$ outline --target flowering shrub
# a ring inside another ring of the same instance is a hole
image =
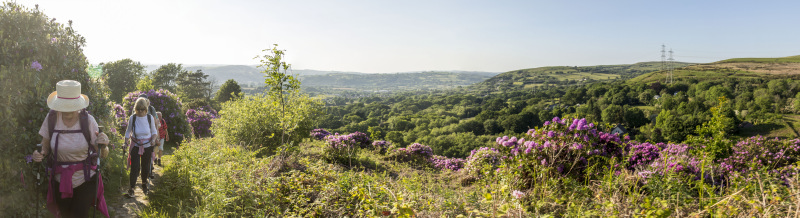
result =
[[[486,147],[482,147],[471,151],[471,155],[466,158],[466,163],[464,168],[465,172],[469,175],[478,176],[482,175],[483,171],[483,167],[487,165],[491,167],[493,170],[499,166],[501,162],[502,156],[498,149]]]
[[[128,117],[126,112],[122,106],[118,104],[114,104],[113,108],[114,112],[114,124],[113,128],[117,131],[117,133],[121,135],[124,134],[127,128],[128,123],[127,121]]]
[[[214,137],[210,130],[213,120],[217,118],[217,116],[213,115],[217,113],[212,108],[210,111],[206,111],[190,109],[186,113],[186,117],[188,118],[188,122],[192,128],[193,135],[197,138],[210,137]]]
[[[738,172],[742,174],[747,174],[754,170],[765,169],[772,173],[781,177],[781,179],[787,179],[796,162],[800,159],[800,139],[782,141],[777,138],[769,139],[762,136],[755,136],[743,140],[735,144],[732,148],[733,152],[731,156],[720,161],[720,166],[724,172]]]
[[[433,155],[432,149],[429,146],[418,143],[414,143],[404,148],[399,148],[391,151],[389,156],[399,161],[408,162],[413,162],[427,166],[430,166],[431,162],[431,158]]]
[[[331,133],[324,129],[320,129],[322,128],[318,129],[315,129],[311,131],[310,136],[314,139],[318,140],[322,140],[326,138],[325,137],[331,134]]]
[[[690,154],[693,148],[685,144],[672,144],[672,143],[664,145],[660,143],[659,144],[664,146],[662,148],[658,158],[654,159],[647,169],[647,171],[664,175],[667,173],[681,173],[687,175],[698,175],[701,170],[700,161]]]
[[[350,134],[345,135],[341,135],[337,133],[333,135],[329,135],[325,137],[327,144],[333,148],[338,149],[366,148],[370,145],[371,141],[368,136],[364,133],[359,132],[355,132]]]
[[[432,150],[429,146],[418,143],[414,143],[406,147],[405,151],[410,155],[425,158],[427,158],[433,155],[433,151]]]
[[[185,135],[190,133],[190,127],[185,113],[181,112],[181,102],[177,95],[167,90],[159,89],[160,90],[138,91],[129,93],[123,98],[122,107],[125,111],[125,115],[129,116],[133,114],[133,109],[135,101],[139,95],[144,94],[148,96],[148,98],[155,110],[161,112],[163,117],[167,123],[171,141],[180,142],[184,139]],[[121,125],[127,125],[127,120],[125,123]],[[124,134],[124,129],[120,128]]]
[[[391,149],[392,143],[387,141],[379,140],[377,141],[373,141],[372,144],[372,149],[382,154],[385,154],[385,152]]]
[[[444,156],[434,155],[429,159],[434,168],[440,170],[445,170],[445,169],[453,171],[459,171],[464,165],[466,161],[465,159],[457,158],[449,158]]]
[[[346,158],[351,159],[354,154],[361,148],[366,148],[371,145],[369,137],[366,136],[366,134],[359,132],[349,134],[345,135],[341,135],[337,133],[325,137],[326,142],[326,146],[324,149],[325,155],[334,160]]]
[[[627,140],[620,139],[618,135],[601,132],[596,129],[594,123],[589,123],[584,119],[561,119],[556,117],[551,121],[546,121],[541,129],[529,130],[528,135],[532,138],[529,140],[509,138],[499,138],[497,141],[503,153],[511,156],[509,165],[516,166],[518,170],[526,171],[519,174],[523,177],[533,173],[533,168],[539,168],[551,176],[569,176],[574,178],[583,179],[588,176],[598,176],[602,169],[612,166],[612,162],[621,160],[623,152],[623,144],[627,144]],[[590,168],[594,172],[587,172]]]
[[[648,165],[660,157],[661,146],[662,147],[666,146],[662,143],[659,143],[655,145],[650,143],[643,143],[633,142],[628,145],[629,149],[628,154],[628,169],[632,170],[634,169],[643,167]]]
[[[356,132],[349,134],[352,139],[355,142],[354,146],[358,146],[360,148],[369,148],[372,142],[368,135],[365,133],[360,132],[356,131]]]

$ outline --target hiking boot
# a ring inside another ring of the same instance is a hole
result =
[[[134,188],[130,188],[130,190],[129,188],[126,194],[126,197],[134,197],[135,195]]]
[[[150,176],[149,174],[149,179],[154,179],[154,173],[151,172]]]
[[[156,162],[156,163],[159,167],[163,167],[161,161],[161,159],[157,159]]]
[[[149,190],[147,186],[148,185],[142,185],[142,190],[145,195],[149,194]]]

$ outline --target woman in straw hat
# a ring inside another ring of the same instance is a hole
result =
[[[50,185],[48,190],[47,203],[48,209],[57,217],[87,217],[91,206],[95,206],[99,210],[108,218],[108,213],[103,195],[103,188],[102,177],[98,174],[96,162],[98,144],[107,145],[109,141],[107,136],[103,133],[99,133],[99,127],[95,119],[84,110],[89,104],[88,96],[81,94],[81,83],[71,80],[64,80],[56,83],[56,90],[47,99],[47,105],[51,110],[41,127],[39,133],[43,138],[42,143],[42,152],[35,151],[32,156],[35,161],[40,162],[48,155],[50,164]],[[107,155],[108,149],[103,147],[101,157]]]
[[[134,103],[135,114],[130,117],[125,136],[126,142],[130,140],[131,149],[130,152],[131,167],[130,176],[130,187],[127,193],[129,197],[134,195],[134,191],[137,178],[141,172],[142,190],[145,194],[148,194],[148,177],[150,172],[151,162],[154,147],[158,138],[156,124],[157,120],[147,113],[149,105],[147,99],[139,97]]]

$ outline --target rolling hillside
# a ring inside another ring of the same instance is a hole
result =
[[[506,72],[480,83],[473,85],[473,89],[480,90],[508,90],[523,89],[549,85],[568,85],[583,84],[598,81],[633,78],[640,75],[651,72],[661,70],[662,66],[660,62],[642,62],[634,64],[622,65],[575,66],[574,67],[566,66],[544,67],[518,70]],[[690,63],[675,62],[672,67],[683,67],[691,65]]]
[[[364,90],[414,90],[437,89],[443,89],[469,85],[483,81],[492,77],[493,74],[484,72],[421,72],[419,73],[370,74],[340,74],[340,73],[321,75],[307,76],[301,76],[302,86],[307,87],[341,89]]]
[[[720,78],[724,77],[747,78],[753,78],[766,77],[770,78],[791,77],[800,76],[800,55],[780,58],[737,58],[724,60],[712,63],[694,65],[677,68],[673,73],[674,80],[681,80],[694,79],[698,80]],[[664,81],[667,74],[662,71],[656,71],[633,78],[628,82],[643,82],[647,83],[659,81]]]

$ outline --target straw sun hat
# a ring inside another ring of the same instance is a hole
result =
[[[81,94],[81,83],[73,80],[61,80],[56,85],[56,90],[49,95],[47,99],[47,104],[49,108],[56,111],[65,112],[70,112],[77,111],[81,109],[86,108],[89,104],[89,98],[85,95]]]

